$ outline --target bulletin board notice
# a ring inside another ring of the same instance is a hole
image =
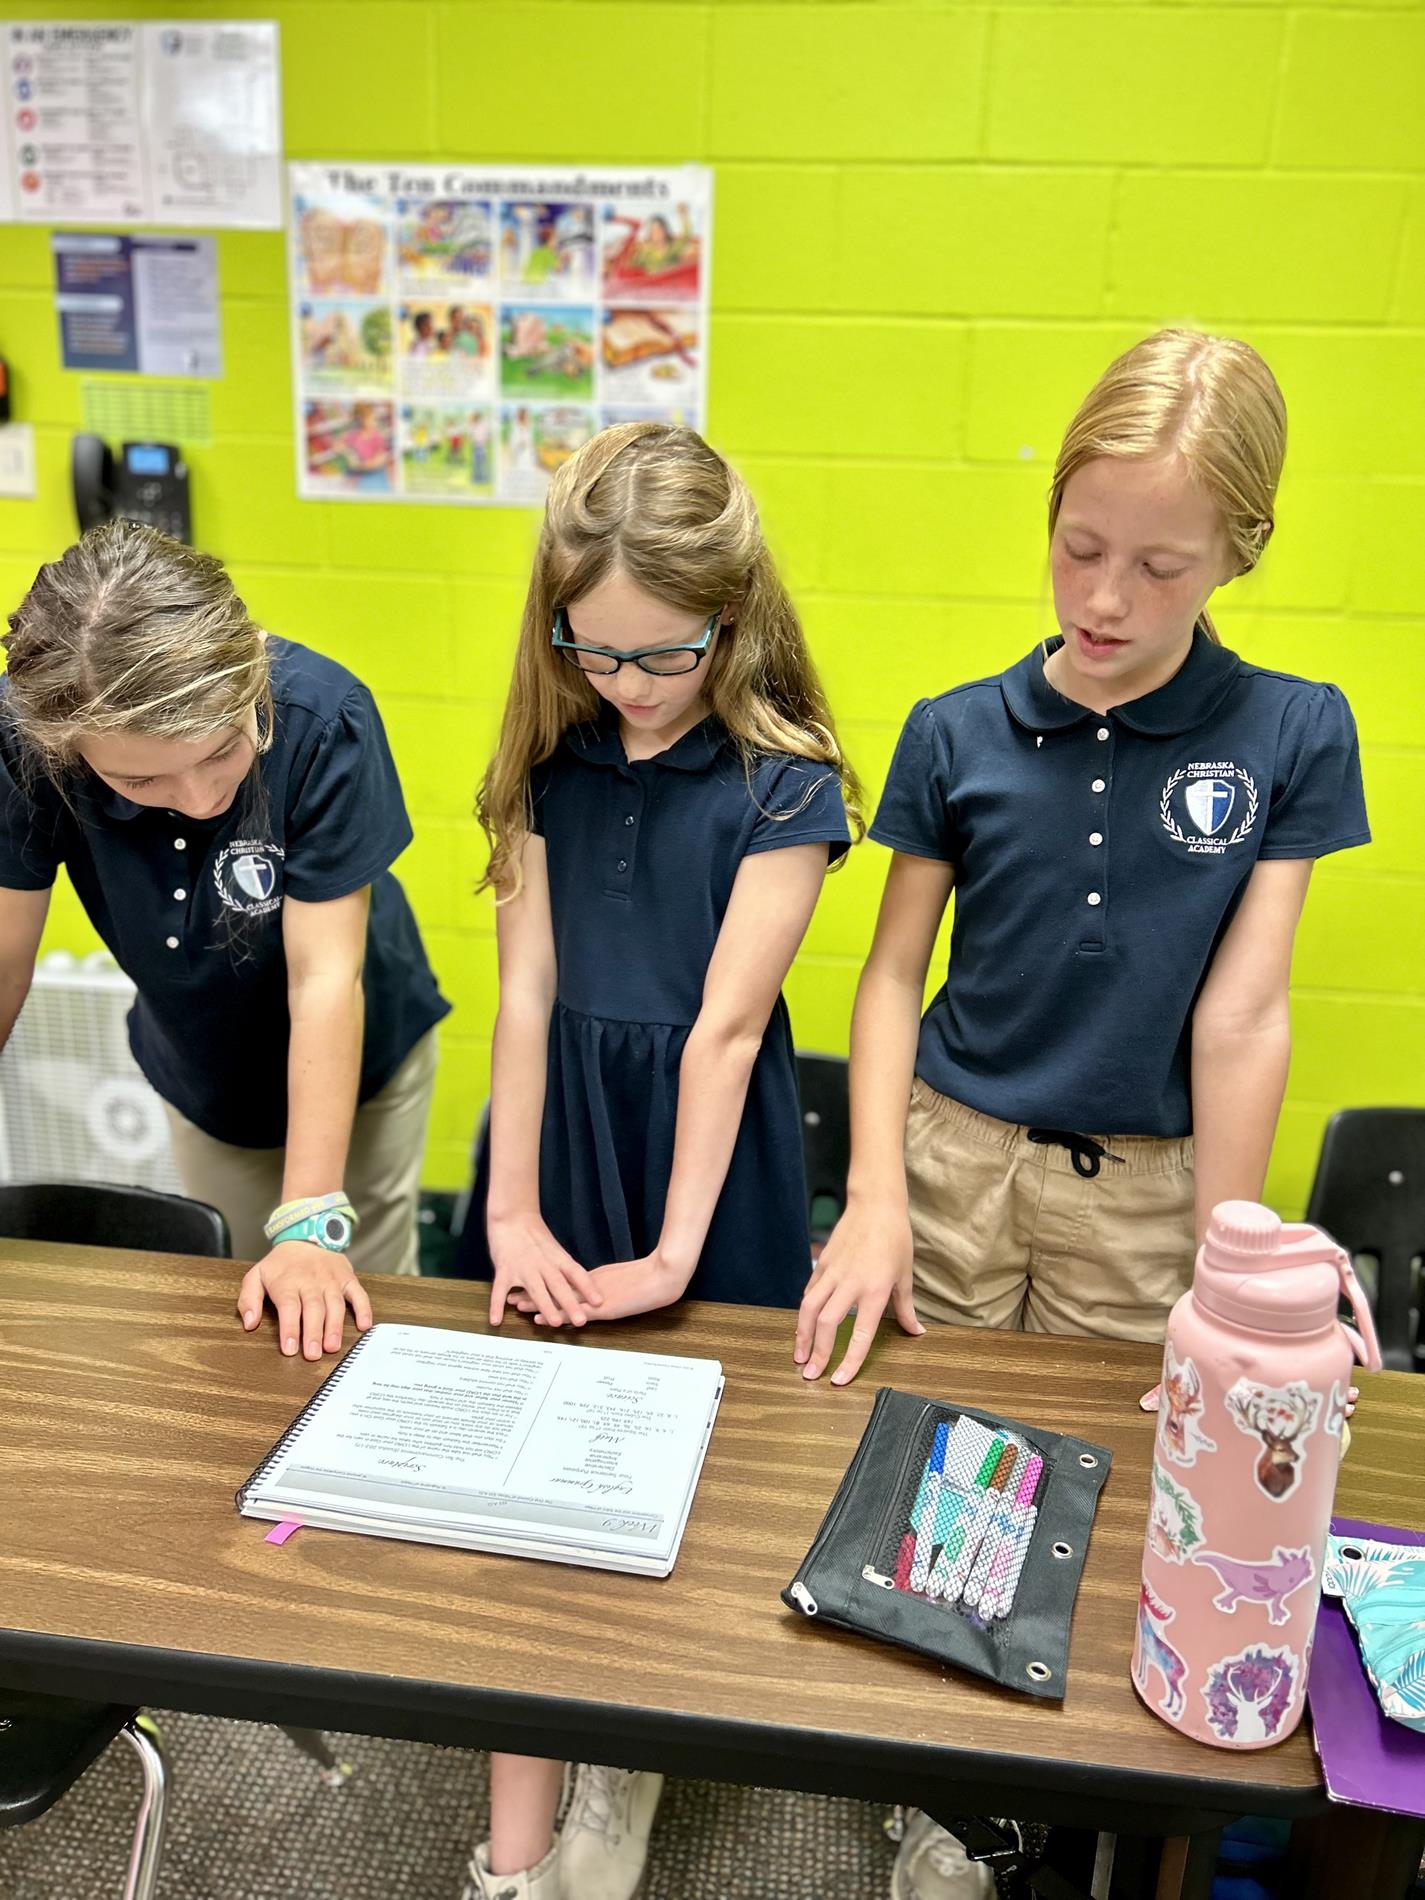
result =
[[[616,422],[649,418],[700,427],[705,413],[713,174],[706,168],[475,167],[306,162],[289,166],[290,279],[298,492],[303,497],[495,506],[539,503],[553,471],[596,431]]]
[[[7,138],[0,154],[9,172],[0,205],[22,221],[42,223],[161,223],[178,226],[276,228],[282,224],[278,27],[270,21],[119,21],[17,22],[4,27]]]

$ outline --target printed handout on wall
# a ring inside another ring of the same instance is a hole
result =
[[[661,170],[439,167],[307,163],[289,166],[293,351],[300,493],[305,496],[522,506],[541,501],[551,473],[596,431],[614,422],[655,418],[699,427],[705,408],[712,197],[711,173],[697,166]]]
[[[261,21],[133,21],[15,22],[4,27],[9,158],[15,213],[23,220],[53,224],[90,222],[270,228],[282,223],[280,179],[281,141],[277,25]]]

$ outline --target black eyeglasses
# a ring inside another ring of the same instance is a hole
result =
[[[700,639],[696,643],[652,647],[626,652],[578,643],[573,641],[565,610],[556,610],[551,638],[552,647],[567,661],[585,673],[608,676],[615,674],[624,663],[631,662],[647,673],[657,676],[685,674],[695,670],[704,658],[721,619],[721,609],[711,615]]]

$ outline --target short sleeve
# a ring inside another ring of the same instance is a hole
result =
[[[797,757],[779,757],[755,773],[753,787],[758,809],[744,856],[807,843],[827,843],[829,862],[835,862],[849,850],[850,834],[840,779],[833,765]]]
[[[0,888],[15,890],[40,890],[52,887],[63,857],[57,795],[44,781],[31,788],[23,784],[10,745],[0,746]]]
[[[1322,684],[1301,695],[1284,717],[1275,779],[1260,856],[1264,859],[1313,859],[1370,841],[1355,724],[1347,701],[1336,687]]]
[[[935,702],[923,700],[912,711],[900,736],[877,812],[869,834],[873,840],[914,856],[953,863],[957,856],[951,789],[951,758],[949,742],[939,720]]]
[[[301,902],[334,901],[372,883],[409,844],[413,836],[399,780],[380,718],[368,689],[358,685],[348,693],[336,715],[321,729],[304,770],[295,773],[289,805],[283,874],[286,893]]]

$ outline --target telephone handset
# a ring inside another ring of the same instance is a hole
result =
[[[192,542],[188,469],[176,447],[156,442],[124,443],[117,459],[98,435],[77,433],[72,443],[72,472],[75,512],[81,532],[117,517],[144,522],[181,541]]]

